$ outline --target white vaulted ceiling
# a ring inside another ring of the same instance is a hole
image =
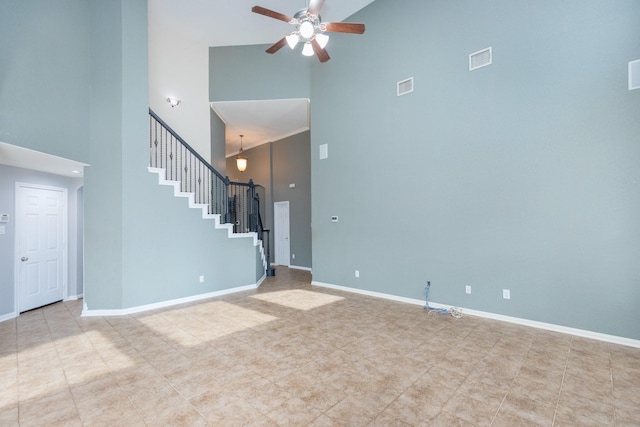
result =
[[[292,16],[295,12],[308,6],[307,0],[149,0],[149,19],[164,27],[168,27],[196,43],[211,46],[225,46],[267,44],[273,44],[291,31],[291,27],[286,23],[251,12],[251,8],[256,5]],[[305,99],[279,99],[277,100],[216,102],[211,104],[214,110],[226,124],[226,156],[235,155],[240,147],[240,134],[243,134],[243,148],[247,149],[259,145],[284,138],[309,129],[309,101]],[[341,22],[375,0],[326,0],[321,10],[322,22]]]
[[[160,24],[177,30],[192,41],[212,46],[224,46],[266,44],[275,43],[290,31],[286,23],[250,12],[251,8],[257,5],[291,16],[297,11],[307,7],[308,2],[303,0],[148,0],[149,17]],[[374,1],[372,0],[326,0],[321,10],[322,22],[340,22]]]
[[[289,24],[250,12],[253,6],[258,5],[290,16],[309,5],[306,0],[148,0],[148,19],[179,32],[195,43],[211,46],[230,46],[275,43],[290,31]],[[275,141],[309,129],[309,99],[281,99],[277,100],[212,103],[212,107],[227,125],[227,155],[233,155],[238,151],[240,143],[239,133],[244,134],[243,145],[245,149],[271,141]],[[0,142],[0,164],[4,164],[69,176],[79,176],[74,170],[83,170],[84,164],[13,146]],[[321,10],[322,20],[326,22],[341,22],[375,0],[326,0]]]
[[[304,131],[309,130],[309,99],[279,99],[277,100],[217,102],[211,104],[213,109],[226,124],[226,156],[235,155],[240,149],[240,134],[244,135],[242,145],[245,150],[262,144],[279,140]]]

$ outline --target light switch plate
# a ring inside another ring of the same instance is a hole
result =
[[[323,144],[319,146],[319,158],[320,160],[329,158],[328,157],[328,144]]]

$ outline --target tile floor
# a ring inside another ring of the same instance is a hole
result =
[[[197,303],[123,317],[80,318],[81,301],[54,304],[0,324],[0,426],[208,426],[308,426],[640,426],[640,349],[626,347],[468,316],[458,319],[424,311],[421,307],[310,286],[310,273],[278,267],[277,277],[267,279],[259,289]]]

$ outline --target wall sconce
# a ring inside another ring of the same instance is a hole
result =
[[[172,108],[178,106],[181,102],[181,100],[177,100],[179,99],[169,97],[168,99],[167,97],[167,101],[171,106]]]

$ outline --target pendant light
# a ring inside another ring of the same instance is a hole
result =
[[[240,135],[241,141],[241,147],[238,156],[236,157],[237,167],[238,171],[243,172],[246,170],[247,166],[247,159],[243,154],[242,139],[244,135]]]

